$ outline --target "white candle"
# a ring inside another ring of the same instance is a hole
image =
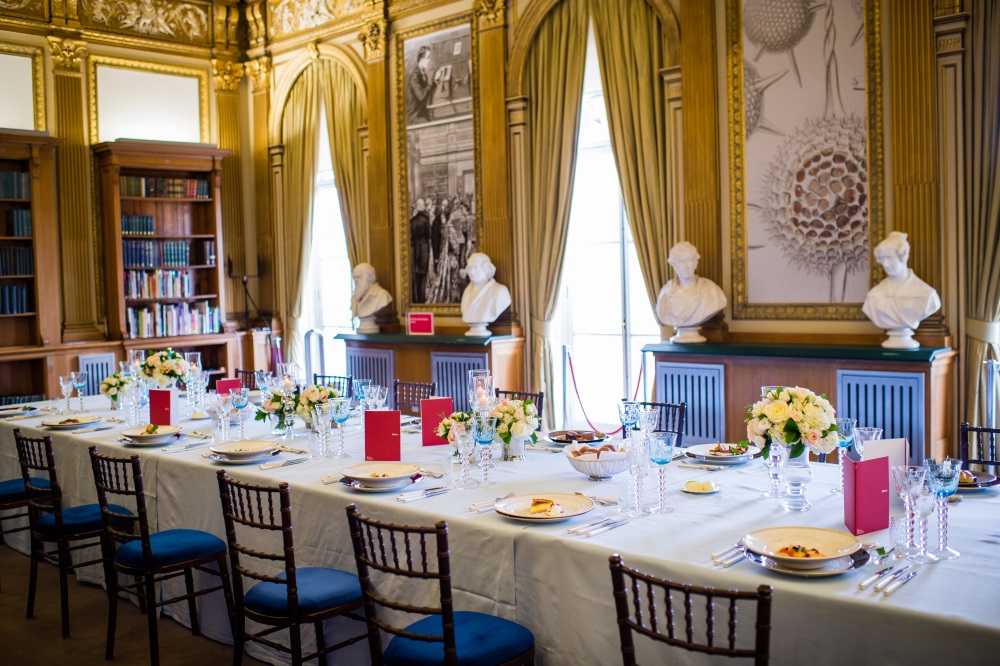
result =
[[[289,391],[290,392],[292,390],[293,384],[290,377],[286,375],[283,385],[285,391]]]

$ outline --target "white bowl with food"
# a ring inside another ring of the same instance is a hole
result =
[[[210,449],[215,454],[224,456],[230,460],[238,461],[241,460],[251,460],[266,457],[273,453],[280,445],[272,441],[260,440],[243,440],[245,441],[227,442],[211,446]]]
[[[846,532],[822,528],[790,526],[766,528],[749,533],[742,540],[744,547],[754,552],[765,556],[785,567],[799,569],[819,569],[831,561],[850,555],[861,548],[861,542],[854,536]]]
[[[121,434],[136,443],[141,444],[158,444],[165,443],[174,438],[181,430],[180,426],[159,425],[147,424],[149,425],[126,429]]]
[[[563,454],[574,469],[586,475],[592,480],[599,481],[609,479],[628,468],[627,452],[619,450],[616,445],[609,443],[598,444],[594,443],[578,443],[566,446],[563,450]]]
[[[400,484],[402,480],[413,477],[420,471],[420,465],[402,462],[366,462],[345,468],[342,473],[344,477],[358,482],[366,487],[394,486]]]

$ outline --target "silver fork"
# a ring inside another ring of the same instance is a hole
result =
[[[578,490],[575,494],[579,496],[585,497],[592,500],[596,502],[602,506],[618,506],[618,500],[609,498],[606,498],[594,495],[589,495]]]
[[[476,513],[485,513],[494,510],[496,501],[500,501],[514,496],[515,492],[511,492],[502,497],[498,497],[493,500],[485,500],[480,502],[474,503],[469,506],[469,510]]]
[[[737,543],[722,551],[711,554],[711,558],[715,564],[720,564],[725,561],[726,561],[735,555],[735,551],[742,549],[743,545],[743,541],[741,538]]]

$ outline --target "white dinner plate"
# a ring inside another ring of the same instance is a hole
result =
[[[411,477],[407,477],[397,480],[396,483],[389,485],[370,486],[364,485],[362,481],[345,477],[341,482],[344,485],[354,491],[366,493],[382,493],[398,491],[421,482],[424,477],[416,475],[415,479]]]
[[[846,532],[822,528],[787,526],[761,529],[747,534],[742,541],[746,548],[756,553],[764,555],[785,568],[806,570],[823,568],[830,561],[848,556],[861,548],[861,542],[854,536]],[[778,554],[780,549],[794,545],[801,546],[818,550],[821,555],[808,558],[799,558]]]
[[[973,471],[972,473],[976,478],[976,482],[972,484],[967,484],[959,483],[957,489],[960,492],[979,492],[998,485],[1000,481],[996,475],[984,472],[977,472]]]
[[[713,494],[721,491],[722,487],[716,483],[714,488],[710,490],[699,490],[687,489],[686,484],[681,486],[681,490],[686,493],[699,495],[702,494]]]
[[[280,446],[273,441],[257,440],[243,440],[245,441],[225,442],[208,447],[214,454],[223,456],[233,462],[258,459],[269,455]]]
[[[0,409],[0,418],[6,418],[16,416],[26,416],[35,414],[39,411],[37,407],[33,406],[12,406],[12,407]]]
[[[131,447],[162,447],[166,445],[172,445],[181,443],[187,440],[187,436],[182,433],[176,433],[165,440],[153,442],[141,442],[133,439],[127,438],[120,440],[125,444]]]
[[[394,487],[403,480],[412,477],[420,471],[420,465],[402,462],[366,462],[351,466],[343,470],[343,475],[349,479],[355,480],[369,488],[390,486]]]
[[[126,429],[121,434],[139,444],[162,444],[172,439],[181,431],[181,427],[177,426],[159,426],[154,434],[147,434],[145,426]]]
[[[771,558],[749,550],[745,550],[745,554],[748,561],[758,566],[779,573],[799,577],[826,577],[840,575],[863,567],[870,561],[870,555],[868,551],[862,549],[854,552],[850,555],[830,560],[824,563],[820,568],[808,569],[793,568],[784,566]]]
[[[212,419],[212,416],[206,412],[195,412],[190,415],[188,420],[207,420]]]
[[[270,453],[266,453],[264,454],[259,454],[253,457],[249,457],[233,459],[224,455],[216,454],[209,455],[207,459],[223,464],[246,465],[266,462],[275,457]]]
[[[81,415],[76,417],[70,416],[59,419],[48,419],[41,422],[43,426],[54,429],[73,429],[82,427],[91,424],[99,422],[102,417],[96,416]]]
[[[496,513],[517,520],[546,523],[557,522],[588,513],[595,508],[595,502],[587,497],[562,493],[536,493],[538,494],[525,495],[499,500],[494,504]],[[530,508],[534,499],[544,499],[552,501],[561,508],[561,512],[553,515],[541,514],[530,514]]]
[[[751,460],[760,453],[760,449],[753,445],[749,445],[747,453],[734,455],[722,455],[714,454],[710,452],[717,444],[712,443],[693,445],[682,449],[689,457],[715,464],[728,464],[733,465],[746,463]]]

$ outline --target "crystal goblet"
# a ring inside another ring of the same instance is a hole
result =
[[[929,458],[924,460],[924,465],[927,470],[927,483],[931,491],[936,497],[937,520],[938,526],[938,547],[929,553],[940,560],[953,559],[959,557],[959,552],[948,546],[948,497],[954,494],[957,490],[962,465],[962,461],[954,458]]]
[[[658,480],[658,505],[653,509],[653,513],[669,513],[674,510],[666,505],[666,475],[667,467],[673,459],[676,443],[677,433],[661,431],[644,435],[648,443],[650,460],[656,465]]]
[[[497,418],[481,414],[476,414],[472,419],[475,440],[480,452],[483,474],[481,485],[487,486],[495,484],[489,478],[489,470],[491,466],[492,450],[492,446],[496,433]]]
[[[866,427],[860,428],[855,427],[855,434],[854,448],[858,455],[859,459],[864,460],[864,442],[871,441],[880,440],[883,432],[881,428]]]
[[[337,452],[329,457],[338,458],[346,458],[351,456],[346,452],[345,447],[344,431],[346,422],[350,415],[351,402],[349,398],[344,397],[342,398],[333,398],[328,401],[329,402],[333,420],[338,424],[339,440],[339,446]]]
[[[856,425],[856,419],[848,418],[838,418],[834,420],[837,427],[838,445],[838,462],[840,470],[840,482],[838,487],[829,491],[834,494],[843,494],[844,490],[844,468],[845,456],[847,451],[854,439],[854,432]]]
[[[634,401],[622,400],[618,405],[619,417],[623,427],[622,438],[624,440],[630,437],[632,429],[638,421],[641,405]]]
[[[451,427],[458,450],[461,464],[461,478],[453,483],[457,489],[470,489],[478,487],[478,483],[471,478],[471,457],[476,443],[475,441],[474,424],[470,422],[454,421]]]

